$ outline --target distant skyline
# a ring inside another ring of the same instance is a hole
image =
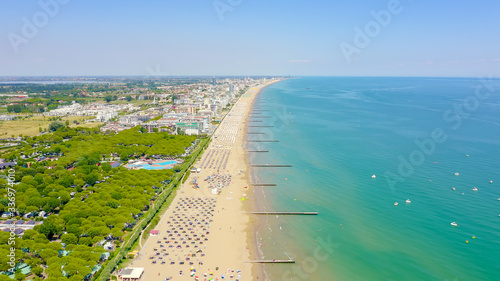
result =
[[[73,76],[128,75],[133,76],[196,75],[219,76],[281,75],[304,76],[416,76],[455,77],[500,76],[500,38],[497,33],[500,26],[500,2],[489,0],[479,2],[446,0],[442,1],[380,0],[345,1],[323,0],[314,1],[256,0],[202,0],[180,1],[172,0],[126,1],[27,0],[23,1],[1,1],[0,6],[0,76]]]

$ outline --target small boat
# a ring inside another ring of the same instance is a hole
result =
[[[491,184],[494,182],[491,180],[488,182]]]
[[[411,201],[412,200],[408,199],[407,198],[406,203],[411,203]]]
[[[454,173],[455,176],[459,176],[459,173],[457,172]]]
[[[376,178],[376,175],[374,174],[370,177],[375,178]]]
[[[398,204],[400,203],[396,202],[395,201],[394,206],[398,206]]]
[[[477,187],[475,187],[471,190],[475,191],[478,191]]]
[[[453,222],[452,221],[451,226],[457,227],[459,225],[455,222]]]
[[[452,187],[452,190],[455,191],[457,189],[454,187]]]

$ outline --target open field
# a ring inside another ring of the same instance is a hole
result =
[[[97,127],[106,123],[102,122],[87,122],[85,123],[81,123],[77,125],[75,124],[69,126],[71,127],[79,127],[90,128]]]
[[[31,136],[38,135],[40,126],[43,130],[47,130],[49,125],[53,121],[49,121],[49,117],[36,116],[28,119],[17,120],[9,121],[4,121],[0,122],[0,136],[6,136],[10,137],[12,135],[16,137],[22,134],[24,136]],[[63,123],[69,120],[70,126],[74,120],[81,122],[87,119],[91,119],[94,117],[88,116],[71,116],[62,118]],[[88,123],[77,125],[83,127],[95,127],[103,123],[99,122],[94,123]]]

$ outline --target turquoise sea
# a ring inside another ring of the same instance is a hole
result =
[[[247,144],[250,149],[269,150],[269,153],[250,153],[250,163],[291,164],[293,168],[254,168],[252,181],[262,183],[277,183],[277,187],[255,187],[258,209],[272,211],[318,211],[319,216],[263,216],[256,230],[256,240],[264,259],[294,259],[297,263],[265,265],[269,280],[371,280],[500,280],[500,80],[473,78],[395,78],[305,77],[285,80],[267,87],[261,92],[254,105],[254,125],[274,126],[270,128],[248,128],[249,132],[266,133],[247,135],[249,139],[274,139],[280,142],[260,142]]]

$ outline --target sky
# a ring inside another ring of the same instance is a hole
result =
[[[0,76],[45,76],[62,75],[66,76],[129,75],[281,75],[304,76],[420,76],[459,77],[500,76],[500,16],[500,0],[473,1],[459,0],[361,0],[355,1],[343,0],[147,0],[141,1],[117,0],[0,0]]]

